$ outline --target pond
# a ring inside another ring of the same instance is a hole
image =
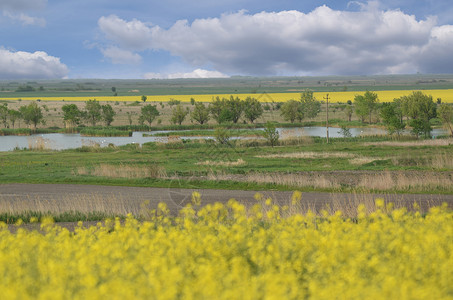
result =
[[[149,142],[167,142],[169,138],[165,137],[143,136],[145,134],[153,134],[167,131],[154,131],[152,132],[133,132],[132,137],[86,137],[79,134],[63,134],[59,133],[43,134],[28,136],[0,136],[0,151],[11,151],[15,149],[25,149],[40,147],[47,149],[58,150],[72,149],[84,146],[92,146],[98,144],[103,148],[111,144],[118,146],[129,144],[141,144]],[[281,138],[285,138],[307,136],[326,137],[326,127],[304,127],[302,128],[277,128]],[[385,130],[377,128],[350,128],[350,132],[352,136],[386,134]],[[342,137],[341,129],[329,127],[329,137]],[[184,136],[184,131],[181,131],[181,139],[212,139],[212,136],[196,137]],[[434,137],[447,133],[444,130],[440,129],[436,129],[432,131]]]

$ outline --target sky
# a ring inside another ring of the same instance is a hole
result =
[[[448,74],[453,73],[453,7],[450,0],[382,0],[378,1],[308,0],[192,0],[163,0],[0,0],[0,79],[104,78],[109,79],[198,78],[240,76],[301,76],[405,74],[425,73]]]

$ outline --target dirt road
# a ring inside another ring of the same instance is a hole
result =
[[[202,204],[218,202],[225,203],[232,198],[244,203],[255,203],[254,195],[258,192],[279,202],[283,203],[291,198],[292,192],[272,191],[213,190],[204,190],[165,188],[128,187],[58,184],[0,184],[0,211],[36,210],[47,211],[65,211],[70,210],[91,211],[95,210],[119,213],[138,213],[144,209],[154,209],[159,202],[165,202],[172,213],[176,213],[181,208],[191,201],[192,192],[197,191],[201,194]],[[302,194],[302,204],[313,209],[319,209],[325,207],[327,203],[331,207],[337,207],[341,205],[348,205],[355,206],[361,202],[369,201],[373,202],[376,198],[380,197],[400,205],[410,206],[416,201],[423,209],[446,202],[453,208],[453,195],[407,194],[354,194],[307,192]]]

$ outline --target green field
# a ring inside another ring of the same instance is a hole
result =
[[[403,90],[446,89],[453,89],[453,75],[420,75],[392,75],[370,76],[336,76],[314,77],[235,77],[224,79],[201,79],[143,80],[107,80],[85,79],[28,81],[24,80],[19,81],[7,80],[0,81],[0,98],[43,97],[74,97],[89,96],[94,98],[102,96],[113,96],[116,92],[119,96],[162,95],[232,94],[289,93],[298,93],[308,88],[316,92],[364,91]],[[111,88],[115,86],[115,93]]]
[[[451,177],[453,170],[453,141],[446,139],[419,141],[414,140],[394,141],[384,137],[377,137],[342,139],[332,139],[330,144],[325,144],[325,139],[317,138],[307,138],[284,140],[276,147],[267,146],[265,140],[232,141],[230,145],[220,145],[213,141],[183,141],[176,137],[168,143],[148,143],[143,146],[135,145],[102,148],[96,147],[83,147],[75,150],[57,151],[35,151],[25,150],[0,153],[0,182],[5,183],[21,182],[28,183],[67,183],[167,187],[184,187],[238,189],[272,189],[287,190],[296,189],[340,192],[358,190],[396,192],[453,193]],[[346,172],[343,177],[338,172]],[[383,186],[379,183],[388,180]]]

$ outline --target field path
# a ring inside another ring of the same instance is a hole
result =
[[[191,201],[192,191],[198,191],[201,195],[203,205],[217,202],[226,203],[229,199],[233,198],[243,203],[255,203],[254,195],[258,192],[281,203],[288,202],[292,195],[292,191],[254,191],[232,190],[159,188],[86,185],[56,184],[0,184],[0,211],[16,210],[54,210],[59,211],[70,210],[91,211],[95,210],[122,213],[138,213],[144,209],[143,202],[149,201],[145,209],[156,209],[158,202],[165,202],[172,213],[176,213],[181,208]],[[358,194],[336,193],[304,192],[302,196],[302,204],[309,208],[320,209],[327,204],[333,207],[347,203],[356,206],[359,202],[372,201],[379,197],[391,202],[406,206],[411,206],[415,200],[423,209],[446,202],[453,208],[453,195],[409,194]]]

